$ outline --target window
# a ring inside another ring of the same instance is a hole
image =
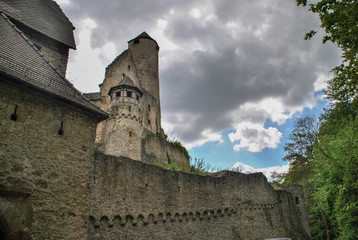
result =
[[[116,97],[120,97],[121,96],[121,92],[119,91],[120,92],[116,92]]]
[[[299,198],[297,197],[295,197],[296,203],[296,205],[299,205]]]
[[[134,44],[138,44],[139,43],[139,39],[135,39],[134,42]]]
[[[148,119],[148,125],[151,125],[151,121],[152,120]]]
[[[61,120],[60,130],[59,128],[58,135],[63,135],[64,133],[63,126],[64,122],[62,121]]]
[[[139,95],[137,93],[136,97],[136,100],[139,101]]]
[[[130,130],[129,135],[130,138],[132,136],[132,132]]]
[[[10,117],[11,120],[16,121],[18,117],[17,114],[17,110],[18,106],[16,105],[15,104],[14,112],[13,113]]]
[[[122,79],[127,75],[123,74],[122,74]]]
[[[131,91],[127,91],[127,97],[132,97],[132,92]]]
[[[129,64],[128,66],[128,70],[130,71],[131,70],[131,66]]]
[[[151,105],[148,105],[148,111],[151,111]]]
[[[131,110],[131,106],[128,107],[129,113]]]

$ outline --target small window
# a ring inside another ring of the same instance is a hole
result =
[[[120,92],[116,92],[116,97],[120,97],[121,96],[121,92],[119,91]]]
[[[131,110],[131,106],[128,107],[129,113]]]
[[[148,119],[148,125],[151,125],[151,121],[152,120]]]
[[[16,105],[15,104],[14,112],[13,113],[10,117],[11,120],[16,121],[18,117],[17,114],[17,110],[18,106]]]
[[[128,70],[131,71],[131,67],[132,66],[128,65]]]
[[[296,203],[296,205],[299,205],[299,198],[297,197],[295,197]]]
[[[130,130],[129,135],[130,138],[132,136],[132,132]]]
[[[134,44],[138,44],[139,43],[139,39],[135,39],[134,42]]]
[[[58,135],[63,135],[64,133],[63,126],[64,122],[62,121],[61,120],[60,130],[59,128]]]
[[[122,79],[127,75],[123,74],[122,74]]]
[[[137,93],[136,97],[136,100],[139,101],[139,95]]]
[[[151,111],[151,105],[148,105],[148,111]]]
[[[127,91],[127,97],[132,97],[132,92],[131,91]]]

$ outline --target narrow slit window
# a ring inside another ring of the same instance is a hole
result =
[[[15,107],[14,112],[10,117],[11,120],[16,121],[18,117],[16,113],[17,113],[17,109],[18,107],[16,104]]]
[[[148,111],[151,111],[151,105],[148,105]]]
[[[59,131],[58,130],[58,135],[63,135],[64,133],[63,126],[64,122],[62,121],[61,120],[61,125]]]
[[[131,110],[131,106],[128,107],[129,113]]]
[[[132,132],[130,130],[129,135],[130,138],[132,136]]]

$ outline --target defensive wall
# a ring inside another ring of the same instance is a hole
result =
[[[91,187],[89,213],[89,239],[261,239],[277,237],[290,237],[294,239],[309,239],[308,233],[301,221],[299,211],[294,198],[288,191],[274,190],[262,173],[247,174],[225,171],[219,172],[209,176],[204,176],[181,172],[166,170],[156,166],[122,157],[109,156],[96,152],[94,159],[93,176],[90,183]]]
[[[19,88],[15,85],[4,83],[0,77],[0,215],[0,237],[5,236],[10,237],[6,239],[87,239],[87,198],[89,194],[89,181],[94,149],[95,130],[97,121],[85,115],[65,104],[43,95],[35,94],[25,87]]]

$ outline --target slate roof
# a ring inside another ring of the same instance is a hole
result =
[[[110,95],[112,91],[117,90],[115,89],[125,88],[129,88],[137,91],[142,95],[143,93],[133,82],[130,77],[126,76],[120,81],[120,83],[119,84],[111,88],[108,94]]]
[[[73,33],[74,27],[72,24],[62,11],[58,4],[54,1],[50,0],[0,0],[0,12],[2,12],[12,19],[17,21],[37,31],[62,43],[74,49],[76,48]]]
[[[154,39],[149,36],[149,33],[148,35],[145,31],[141,33],[141,34],[134,38],[128,41],[128,43],[137,39],[139,39],[144,38],[149,39],[155,42],[157,46],[157,49],[159,49],[159,45],[158,44]]]
[[[74,105],[101,120],[107,118],[108,114],[93,104],[76,89],[73,86],[67,79],[65,79],[34,45],[11,21],[5,14],[0,13],[0,27],[1,31],[0,44],[0,74],[8,76],[18,81],[22,84],[29,86],[46,93],[63,101]]]

